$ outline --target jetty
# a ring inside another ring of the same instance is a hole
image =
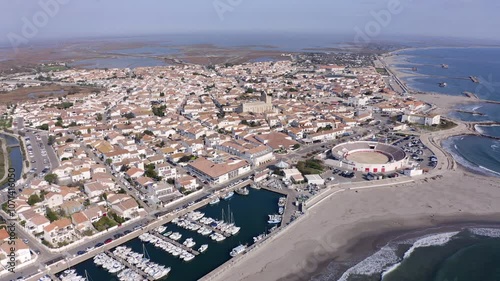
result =
[[[182,249],[187,251],[196,256],[200,254],[199,252],[191,248],[187,247],[181,243],[178,242],[174,240],[164,236],[158,233],[149,233],[151,234],[163,240],[163,241],[168,242]]]
[[[477,95],[471,92],[465,91],[464,90],[463,95],[464,95],[470,98],[472,98],[479,99]]]
[[[473,111],[463,110],[456,110],[456,112],[469,114],[474,115],[481,116],[485,116],[485,114],[480,112]]]
[[[115,259],[123,264],[127,267],[133,270],[138,273],[144,278],[148,279],[150,281],[154,281],[155,279],[151,277],[151,276],[140,269],[134,265],[131,264],[127,261],[115,255],[111,252],[108,250],[106,250],[105,253],[109,256]]]
[[[480,83],[479,79],[475,76],[469,76],[470,80],[475,83]]]

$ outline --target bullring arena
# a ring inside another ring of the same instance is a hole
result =
[[[380,172],[391,172],[405,167],[408,163],[408,158],[405,152],[401,148],[388,144],[376,142],[364,141],[360,141],[356,142],[349,142],[337,145],[330,151],[334,161],[328,161],[344,169],[354,171],[371,172],[375,173]]]

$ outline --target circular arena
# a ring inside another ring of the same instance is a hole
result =
[[[356,142],[349,142],[340,144],[331,149],[331,154],[337,165],[342,168],[354,171],[371,172],[375,173],[380,172],[391,172],[405,167],[408,162],[408,158],[405,152],[399,147],[388,144],[370,141],[358,141]]]

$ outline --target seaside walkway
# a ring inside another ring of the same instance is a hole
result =
[[[162,235],[158,233],[151,233],[151,232],[149,233],[161,239],[166,242],[172,243],[174,245],[195,255],[196,256],[200,254],[199,252],[180,243],[168,237]]]
[[[134,265],[131,264],[127,261],[113,254],[111,251],[108,250],[104,252],[106,253],[106,254],[115,259],[123,264],[127,267],[135,271],[141,275],[142,277],[147,279],[150,281],[156,280],[155,279]]]

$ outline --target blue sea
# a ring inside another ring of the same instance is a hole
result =
[[[484,122],[489,121],[500,122],[500,104],[488,103],[483,100],[500,101],[500,52],[500,48],[435,48],[402,50],[395,53],[397,58],[393,67],[411,75],[402,78],[408,86],[417,91],[440,93],[444,95],[462,95],[466,91],[476,94],[482,101],[475,103],[460,106],[449,116],[464,121]],[[451,138],[444,144],[460,164],[477,172],[493,175],[500,175],[500,153],[498,149],[499,141],[487,137],[500,137],[500,126],[476,126],[476,130],[485,136],[479,137],[468,136]],[[479,83],[475,83],[468,77],[473,76],[478,77]],[[447,87],[438,86],[443,82],[447,82]],[[461,110],[474,112],[478,114],[460,112]],[[442,67],[447,64],[447,68]]]
[[[422,237],[390,242],[368,257],[348,265],[331,263],[327,269],[312,280],[317,281],[489,281],[500,281],[500,229],[490,228],[472,228],[458,228],[452,232],[428,234]],[[441,93],[445,99],[447,95],[463,95],[464,91],[475,93],[479,98],[485,100],[500,101],[500,48],[436,48],[407,50],[397,52],[396,68],[411,75],[402,79],[408,86],[416,91]],[[486,136],[500,137],[500,126],[478,126],[475,128],[485,136],[457,136],[450,138],[443,143],[444,147],[453,155],[456,161],[473,172],[495,177],[500,175],[500,140]],[[480,102],[458,106],[449,116],[458,120],[483,122],[490,121],[500,122],[500,104]],[[481,83],[477,84],[470,80],[468,76],[476,76]],[[439,87],[440,82],[446,82],[448,87]],[[458,112],[459,110],[476,112],[477,114]],[[448,65],[447,69],[442,67],[442,63]],[[416,71],[412,70],[416,66]]]
[[[436,48],[432,49],[414,49],[400,51],[395,53],[397,57],[394,67],[410,75],[403,79],[409,87],[422,92],[433,92],[451,95],[463,95],[464,90],[476,94],[480,99],[489,100],[500,101],[500,59],[500,48]],[[478,77],[479,83],[475,83],[468,77],[473,76]],[[438,85],[443,82],[447,83],[446,88]],[[448,66],[448,68],[442,68],[443,64]],[[416,71],[412,70],[414,68],[418,69]]]
[[[374,254],[351,267],[336,280],[341,281],[495,281],[500,280],[500,229],[492,228],[459,228],[454,231],[431,234],[420,237],[389,242]],[[314,281],[325,280],[334,280],[318,277]]]

